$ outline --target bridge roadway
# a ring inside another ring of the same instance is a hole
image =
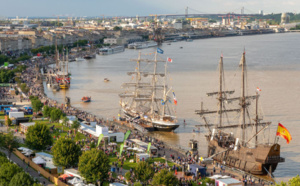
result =
[[[221,16],[225,17],[230,15],[231,16],[239,17],[256,16],[261,16],[261,14],[242,14],[234,13],[216,14],[203,13],[200,13],[196,14],[156,14],[157,18],[168,17],[185,17],[189,18],[198,17],[215,16]],[[137,18],[136,16],[120,16],[117,18],[125,18],[132,19]],[[139,19],[140,18],[154,18],[155,16],[155,14],[147,16],[138,16]],[[107,17],[104,19],[115,19],[115,17]]]

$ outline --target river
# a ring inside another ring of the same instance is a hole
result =
[[[181,126],[173,133],[157,133],[156,136],[164,141],[187,148],[190,139],[199,140],[199,152],[205,156],[207,150],[203,132],[194,134],[195,125],[203,123],[202,119],[193,112],[200,107],[203,100],[205,108],[217,108],[216,99],[207,97],[205,93],[218,90],[218,65],[221,53],[224,57],[225,79],[226,88],[235,90],[238,96],[240,91],[240,73],[238,66],[242,54],[245,47],[248,70],[247,88],[249,95],[255,94],[256,87],[261,88],[259,110],[263,115],[264,121],[272,121],[272,125],[259,138],[273,143],[277,127],[277,123],[281,122],[290,132],[293,138],[290,144],[286,144],[285,140],[280,137],[279,142],[281,146],[281,155],[286,158],[286,162],[279,164],[274,174],[278,180],[286,180],[300,173],[300,146],[300,134],[300,99],[300,33],[287,33],[283,34],[277,34],[231,37],[203,39],[190,42],[175,42],[170,45],[164,44],[160,48],[164,50],[164,54],[158,54],[164,59],[171,57],[174,61],[168,65],[170,83],[174,90],[178,101],[176,112]],[[126,49],[123,53],[105,56],[98,56],[93,60],[69,63],[69,68],[72,74],[72,80],[70,89],[53,92],[45,87],[45,92],[49,97],[62,103],[65,95],[70,97],[72,106],[77,107],[105,118],[117,117],[120,110],[118,94],[122,92],[121,84],[131,79],[126,73],[135,69],[135,63],[129,60],[138,56],[138,51]],[[92,103],[84,103],[79,102],[83,96],[92,96]],[[153,53],[157,48],[142,49],[142,53]],[[108,78],[111,82],[103,82],[104,78]],[[184,119],[188,125],[182,125]]]

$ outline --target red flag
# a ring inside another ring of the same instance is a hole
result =
[[[168,57],[167,60],[167,61],[172,63],[172,59]]]

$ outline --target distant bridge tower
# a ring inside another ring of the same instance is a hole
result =
[[[242,7],[241,10],[241,14],[244,14],[244,7]]]
[[[185,12],[185,16],[187,19],[188,15],[188,7],[186,7]]]

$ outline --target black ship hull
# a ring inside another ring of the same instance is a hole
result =
[[[173,131],[179,127],[179,125],[178,124],[170,125],[162,124],[158,122],[155,122],[140,118],[141,117],[134,116],[134,114],[132,114],[123,110],[123,111],[127,118],[131,120],[132,121],[138,120],[140,122],[147,125],[153,126],[154,130],[157,131],[162,131],[169,132]]]
[[[162,131],[169,132],[173,131],[179,127],[180,126],[176,124],[172,125],[164,125],[156,123],[152,123],[155,130],[158,131]]]

